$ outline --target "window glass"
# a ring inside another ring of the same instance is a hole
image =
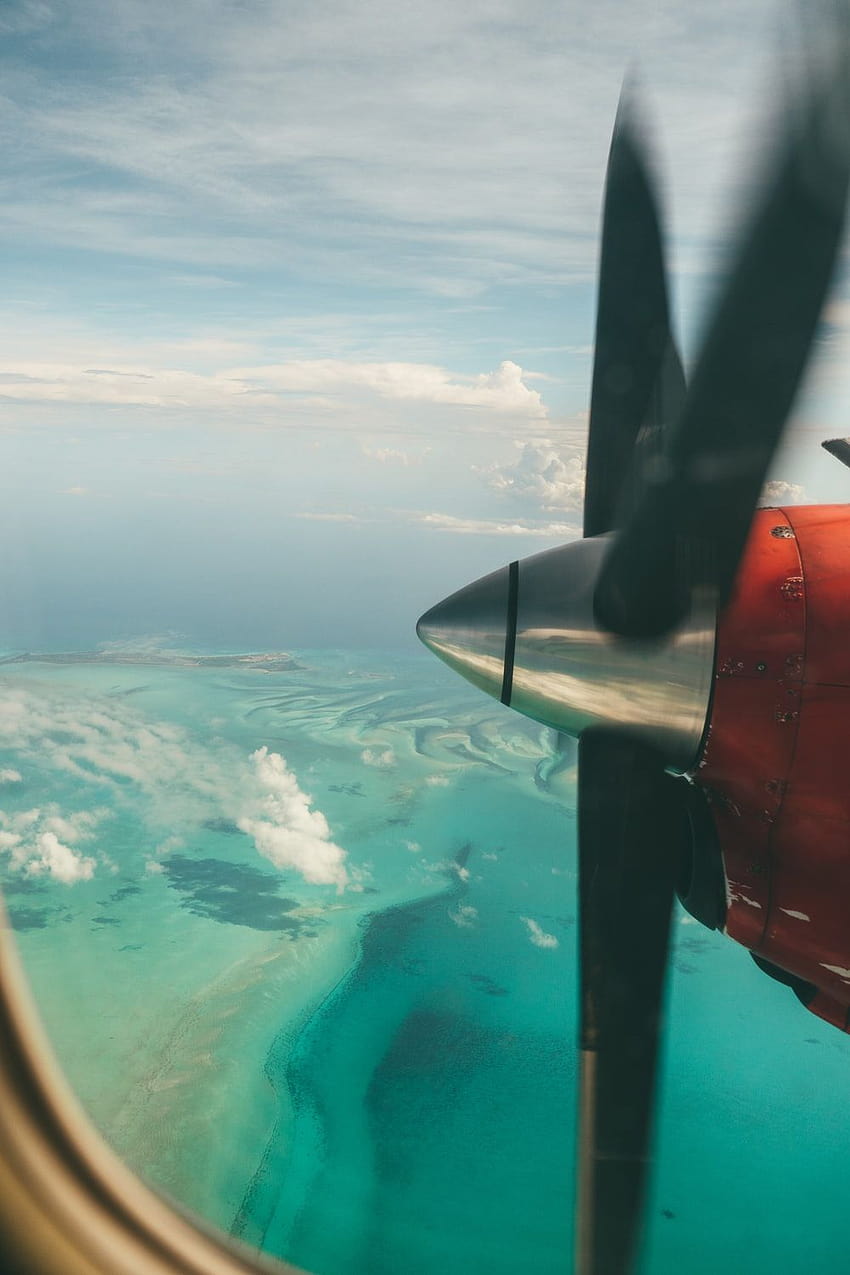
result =
[[[633,4],[387,5],[15,0],[0,13],[4,105],[0,402],[3,443],[0,578],[0,864],[7,915],[56,1053],[87,1110],[117,1151],[151,1183],[242,1240],[321,1275],[571,1270],[576,1093],[576,753],[563,739],[461,682],[415,642],[417,615],[470,579],[580,534],[599,213],[609,137],[624,66],[640,57],[670,178],[671,277],[688,357],[724,266],[730,223],[754,160],[742,139],[770,72],[775,6]],[[844,1229],[849,1042],[756,969],[743,949],[676,910],[656,1179],[647,1211],[646,1273],[707,1272],[746,1263],[753,1275],[831,1266]],[[769,496],[776,503],[844,500],[848,472],[817,448],[821,438],[845,432],[847,305],[839,288]]]

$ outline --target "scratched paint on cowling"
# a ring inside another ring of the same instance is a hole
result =
[[[850,983],[850,968],[846,968],[839,966],[830,964],[823,962],[818,963],[825,969],[837,975],[845,982]]]

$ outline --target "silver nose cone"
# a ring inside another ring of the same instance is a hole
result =
[[[587,727],[611,727],[653,743],[663,751],[672,769],[686,771],[699,756],[713,680],[715,617],[710,599],[698,605],[683,626],[663,642],[631,641],[615,637],[597,625],[593,604],[595,585],[611,538],[595,537],[568,544],[509,565],[454,593],[422,616],[416,628],[420,638],[437,656],[473,684],[533,720],[578,738]]]
[[[504,567],[457,591],[427,611],[419,620],[416,627],[418,637],[435,654],[453,669],[480,689],[497,698],[501,698],[505,676],[505,652],[509,602],[509,567]]]

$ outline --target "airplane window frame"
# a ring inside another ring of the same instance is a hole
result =
[[[195,1217],[188,1215],[142,1182],[105,1143],[80,1106],[58,1066],[33,1003],[4,909],[0,902],[0,1268],[8,1275],[258,1275],[299,1275],[296,1267],[251,1251]]]

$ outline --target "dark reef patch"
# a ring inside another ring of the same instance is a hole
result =
[[[485,994],[493,996],[505,996],[509,994],[508,989],[498,983],[488,975],[478,973],[474,973],[467,976],[475,986],[477,990]]]
[[[128,883],[116,889],[107,899],[97,901],[98,905],[105,908],[112,904],[119,902],[128,897],[141,893],[141,887],[134,883]]]
[[[369,916],[366,920],[366,929],[363,942],[364,955],[377,964],[388,965],[395,965],[403,954],[412,932],[424,922],[423,909],[422,905],[400,905]]]
[[[47,886],[40,880],[31,878],[17,877],[3,882],[2,887],[3,894],[8,896],[18,894],[25,894],[29,895],[45,893]]]
[[[699,937],[685,938],[679,939],[678,947],[694,953],[698,953],[707,950],[711,945],[710,940]]]
[[[202,826],[205,830],[232,836],[239,836],[244,835],[241,830],[235,822],[229,819],[222,817],[215,817],[203,820]]]
[[[405,1018],[374,1074],[369,1095],[373,1099],[389,1076],[419,1073],[445,1068],[447,1064],[457,1061],[468,1067],[490,1041],[490,1033],[473,1020],[449,1011],[423,1008],[414,1011]]]
[[[103,926],[117,926],[122,923],[116,918],[104,915],[98,915],[92,918],[92,922],[96,925]]]
[[[360,781],[355,783],[337,784],[331,784],[328,788],[329,792],[340,793],[354,797],[365,797],[366,795],[363,790],[363,785]]]
[[[292,937],[315,928],[316,918],[303,919],[290,914],[301,905],[297,899],[279,896],[282,880],[278,875],[249,866],[214,858],[194,859],[187,856],[174,855],[163,863],[169,886],[184,895],[179,906],[195,915],[223,923],[240,925],[259,930],[288,932]]]
[[[38,908],[8,907],[7,912],[10,925],[17,931],[22,931],[47,928],[50,923],[52,909]]]

